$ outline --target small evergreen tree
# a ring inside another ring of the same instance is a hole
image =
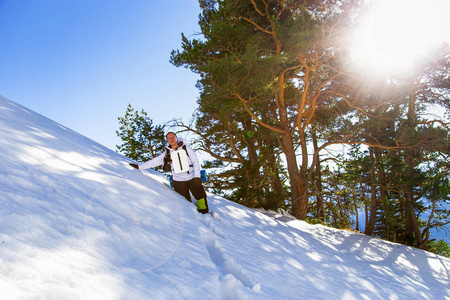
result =
[[[148,117],[147,113],[142,109],[141,112],[135,111],[129,103],[125,115],[126,116],[118,118],[121,127],[116,132],[123,142],[121,145],[116,145],[118,152],[122,153],[127,157],[139,162],[143,162],[158,155],[163,151],[166,144],[164,130],[164,125],[153,125],[153,121]]]

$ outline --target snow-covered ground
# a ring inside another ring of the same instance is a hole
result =
[[[70,130],[7,99],[0,96],[0,299],[5,299],[440,299],[450,299],[450,260],[430,253],[355,233],[325,227],[283,217],[271,216],[209,194],[210,208],[217,214],[213,216],[197,214],[195,206],[169,188],[165,177],[155,172],[142,172],[129,167],[128,159]]]

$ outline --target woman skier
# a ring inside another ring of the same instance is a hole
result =
[[[195,153],[182,138],[178,138],[175,133],[170,132],[166,134],[167,143],[166,151],[158,156],[140,165],[132,163],[129,164],[138,170],[143,170],[163,165],[164,171],[171,171],[173,176],[173,184],[174,190],[185,197],[188,201],[192,202],[191,200],[190,191],[197,201],[197,209],[199,212],[204,214],[209,213],[207,198],[206,193],[201,181],[200,166],[199,161]]]

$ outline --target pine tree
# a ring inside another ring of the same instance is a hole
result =
[[[118,152],[122,153],[126,156],[138,162],[144,162],[160,154],[164,151],[166,142],[164,132],[164,125],[153,125],[153,121],[148,117],[147,113],[142,109],[141,112],[135,111],[129,103],[124,117],[119,117],[120,128],[116,132],[123,142],[121,145],[117,145]]]
[[[342,74],[338,61],[339,45],[339,35],[350,20],[349,7],[344,3],[337,8],[334,3],[326,1],[275,1],[269,0],[247,1],[226,0],[222,1],[211,1],[201,0],[200,4],[202,9],[199,22],[204,39],[188,40],[183,34],[182,39],[183,51],[173,51],[171,60],[175,65],[188,67],[193,71],[200,74],[199,86],[202,94],[200,105],[228,107],[252,117],[252,122],[271,131],[286,159],[291,191],[292,214],[302,219],[306,219],[308,206],[308,179],[309,159],[308,146],[309,132],[316,108],[327,99],[333,98],[330,92],[331,82]],[[297,162],[297,148],[302,152],[300,158]],[[234,123],[233,114],[229,114],[229,121]]]
[[[352,164],[365,163],[370,169],[370,186],[370,215],[366,224],[365,234],[378,236],[385,239],[426,249],[430,240],[429,233],[430,229],[450,223],[449,214],[445,212],[445,205],[450,197],[448,187],[449,176],[448,169],[448,161],[450,161],[450,124],[448,117],[450,110],[449,92],[450,88],[449,76],[450,72],[450,48],[445,44],[436,55],[433,61],[428,62],[410,74],[399,78],[387,78],[383,86],[375,90],[359,91],[360,97],[360,111],[354,115],[357,120],[351,144],[362,143],[368,146],[369,150],[365,156],[355,160]],[[429,113],[437,108],[446,114],[441,117]],[[345,168],[346,173],[353,172],[348,164]],[[367,97],[364,105],[363,97]]]

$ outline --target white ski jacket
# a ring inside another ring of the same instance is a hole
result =
[[[195,177],[199,178],[201,177],[200,172],[200,166],[199,161],[194,151],[190,148],[188,144],[183,138],[179,137],[178,139],[178,143],[183,142],[183,145],[185,145],[188,156],[189,166],[189,171],[180,173],[173,172],[174,169],[172,163],[171,164],[172,173],[174,181],[189,181]],[[166,150],[163,153],[156,157],[144,163],[139,165],[139,170],[144,170],[149,168],[153,168],[164,164],[164,158],[166,154]],[[171,152],[175,151],[168,144],[166,148]],[[183,148],[179,147],[178,150]]]

